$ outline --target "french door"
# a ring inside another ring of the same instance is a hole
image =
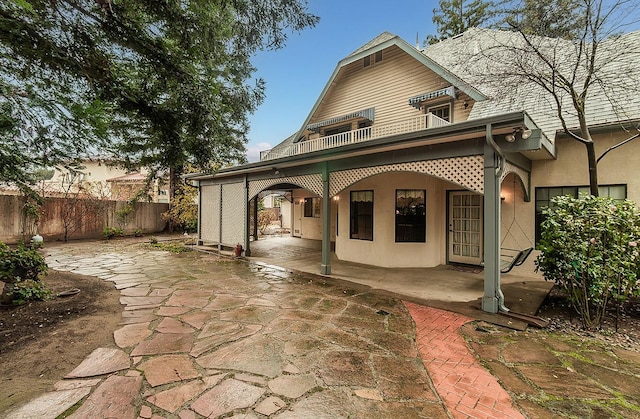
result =
[[[479,265],[482,263],[483,253],[483,196],[476,193],[461,191],[451,191],[449,194],[449,218],[448,222],[449,234],[449,262]]]

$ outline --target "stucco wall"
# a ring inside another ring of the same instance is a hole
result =
[[[562,138],[557,141],[557,160],[533,160],[531,202],[524,202],[522,189],[517,181],[515,188],[515,201],[513,197],[513,178],[509,175],[503,182],[501,190],[505,200],[501,203],[503,247],[520,248],[533,246],[535,239],[535,187],[588,186],[589,182],[586,149],[582,144],[572,139]],[[627,198],[638,204],[640,203],[640,177],[637,173],[640,169],[640,139],[637,139],[607,154],[598,165],[599,185],[625,184],[627,188]],[[600,156],[608,148],[631,136],[630,133],[619,132],[594,135],[596,146],[596,156]]]
[[[293,235],[297,237],[316,240],[322,240],[322,208],[320,211],[320,217],[304,217],[304,198],[318,197],[311,192],[301,189],[293,190],[294,211],[293,224],[294,228]]]
[[[389,173],[375,176],[362,180],[339,194],[339,207],[338,211],[339,233],[336,242],[336,254],[339,259],[353,262],[371,264],[384,267],[432,267],[446,262],[446,189],[457,189],[450,184],[432,177],[415,173]],[[427,224],[426,243],[395,243],[395,193],[396,189],[426,189]],[[374,190],[373,241],[349,239],[349,205],[351,190]]]

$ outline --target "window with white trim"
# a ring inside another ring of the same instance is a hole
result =
[[[430,113],[437,117],[447,121],[451,122],[451,103],[441,104],[442,105],[432,106],[427,108],[427,113]]]

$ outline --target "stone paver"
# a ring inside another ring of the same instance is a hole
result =
[[[65,378],[78,378],[98,376],[122,370],[130,369],[130,358],[124,351],[112,348],[98,348],[91,353],[85,360],[72,371],[65,376]]]
[[[48,397],[57,401],[62,393],[82,404],[70,417],[169,418],[194,419],[198,417],[273,418],[336,418],[489,417],[522,417],[500,385],[474,358],[458,330],[469,319],[438,310],[433,310],[370,292],[361,292],[263,266],[257,266],[196,252],[178,255],[131,246],[118,247],[116,242],[51,246],[48,259],[51,269],[94,273],[119,288],[123,305],[122,326],[114,332],[115,348],[101,348],[67,377],[97,376],[92,380],[64,379]],[[29,403],[22,411],[42,411]]]

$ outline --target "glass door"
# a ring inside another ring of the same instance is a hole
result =
[[[483,196],[472,192],[456,191],[452,191],[449,195],[449,262],[479,265],[482,263],[483,253],[482,245],[483,241],[483,213],[482,208],[483,200]]]

